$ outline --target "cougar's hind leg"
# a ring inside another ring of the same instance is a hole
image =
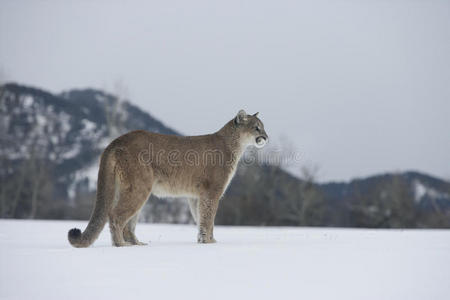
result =
[[[133,230],[136,224],[132,219],[142,207],[145,203],[150,193],[136,188],[132,186],[124,189],[120,189],[118,203],[111,211],[109,216],[112,239],[114,246],[123,246],[134,245],[133,241],[124,239],[124,229],[130,221],[132,222],[131,226]],[[126,237],[129,238],[129,230],[126,230]]]
[[[147,200],[151,190],[153,179],[153,175],[151,170],[135,164],[126,151],[116,151],[118,165],[117,172],[119,177],[118,188],[118,196],[117,204],[113,207],[109,213],[109,222],[112,238],[113,246],[126,246],[133,245],[133,243],[124,239],[124,229],[127,224],[140,210]],[[139,177],[135,175],[139,173]],[[134,229],[135,224],[132,224]]]
[[[139,218],[140,210],[128,221],[128,222],[125,227],[123,232],[123,236],[125,241],[134,245],[147,245],[147,243],[140,242],[137,238],[135,234],[135,228]]]

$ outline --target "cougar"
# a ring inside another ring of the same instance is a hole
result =
[[[251,145],[261,148],[269,141],[263,124],[256,114],[248,116],[244,110],[240,110],[237,115],[218,131],[212,134],[197,136],[186,136],[166,135],[140,130],[130,132],[119,137],[111,142],[101,155],[97,186],[97,197],[93,211],[86,229],[82,233],[77,227],[68,231],[68,240],[73,247],[88,247],[95,241],[109,219],[113,246],[145,245],[134,235],[139,212],[151,194],[161,197],[188,197],[191,214],[198,227],[197,243],[214,243],[213,228],[219,201],[235,173],[238,163],[246,148]]]

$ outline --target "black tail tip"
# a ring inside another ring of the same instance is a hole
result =
[[[80,229],[74,228],[70,230],[68,234],[69,236],[69,238],[73,239],[77,239],[81,237],[81,233],[82,234]]]

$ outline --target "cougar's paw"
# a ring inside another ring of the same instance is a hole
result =
[[[216,241],[213,237],[209,237],[206,235],[199,234],[198,237],[197,242],[203,244],[216,243]]]
[[[148,243],[140,242],[141,241],[137,241],[133,244],[135,245],[142,246],[148,245]]]
[[[128,242],[124,242],[120,243],[115,243],[114,246],[119,247],[125,247],[132,246],[135,244]]]

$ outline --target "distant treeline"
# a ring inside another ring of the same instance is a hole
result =
[[[419,184],[420,174],[412,173],[394,174],[375,177],[339,187],[327,184],[323,185],[315,183],[312,177],[305,176],[302,180],[292,176],[278,167],[253,165],[240,167],[227,192],[221,200],[215,224],[230,225],[276,226],[326,226],[382,228],[450,228],[450,206],[445,199],[422,195],[422,199],[418,199],[416,188],[410,183]],[[75,197],[69,200],[55,197],[57,181],[52,176],[50,162],[28,161],[17,167],[18,171],[8,178],[2,178],[0,194],[0,213],[2,218],[74,219],[88,219],[92,210],[95,199],[95,193],[82,186],[78,187]],[[193,223],[186,199],[161,199],[151,196],[141,213],[141,221],[148,222],[183,223]],[[448,189],[448,182],[444,187]]]
[[[313,226],[354,227],[381,228],[450,228],[450,184],[422,174],[412,172],[406,173],[381,175],[354,181],[350,183],[320,184],[315,183],[312,174],[306,170],[302,179],[297,178],[274,166],[261,167],[256,165],[243,168],[236,178],[222,202],[217,218],[217,223],[231,225]],[[433,185],[436,189],[429,192],[423,191],[419,195],[417,189],[424,184]],[[437,190],[443,191],[440,197],[436,197]]]

